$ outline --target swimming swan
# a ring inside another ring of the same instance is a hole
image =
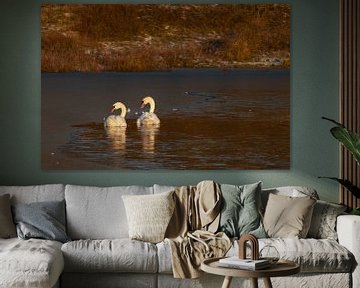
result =
[[[127,113],[127,109],[125,105],[121,102],[117,102],[113,104],[111,112],[113,112],[120,109],[121,111],[120,115],[110,115],[105,119],[104,123],[105,127],[127,127],[127,123],[126,122],[125,117]]]
[[[147,96],[142,99],[141,108],[143,108],[147,105],[151,106],[150,107],[149,112],[144,112],[137,120],[137,126],[159,125],[160,123],[160,121],[156,114],[154,113],[155,109],[155,103],[154,99],[150,96]]]

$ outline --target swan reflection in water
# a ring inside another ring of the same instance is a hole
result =
[[[111,146],[113,150],[117,152],[121,152],[125,153],[126,147],[126,127],[112,126],[107,126],[109,127],[105,127],[107,137]]]
[[[158,134],[160,125],[160,121],[155,113],[155,100],[151,96],[147,96],[142,99],[141,106],[142,109],[149,105],[149,111],[142,114],[137,120],[137,125],[138,129],[141,133],[142,149],[145,154],[149,155],[153,155],[155,151],[156,134]]]
[[[160,126],[158,123],[158,125],[154,125],[138,126],[138,131],[140,131],[141,135],[142,147],[142,151],[146,154],[151,155],[155,153],[156,136],[158,135]]]

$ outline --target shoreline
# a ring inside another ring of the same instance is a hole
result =
[[[239,70],[251,72],[260,71],[269,72],[273,71],[282,72],[289,72],[290,74],[291,69],[290,67],[274,66],[254,66],[246,65],[248,66],[228,67],[200,67],[188,68],[190,67],[182,68],[175,68],[154,70],[132,71],[116,71],[112,70],[96,71],[81,71],[77,70],[69,71],[61,71],[57,72],[51,71],[41,71],[41,74],[47,74],[51,75],[60,74],[107,74],[128,73],[130,74],[135,73],[166,73],[183,71],[185,72],[191,70],[199,72],[204,71],[210,71],[210,70],[223,72],[230,71]]]

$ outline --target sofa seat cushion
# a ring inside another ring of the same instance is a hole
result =
[[[26,287],[28,288],[35,287],[39,288],[44,287],[50,287],[54,286],[63,270],[64,264],[64,260],[61,251],[61,243],[54,241],[36,239],[24,240],[16,238],[9,239],[0,239],[0,287]]]
[[[126,238],[120,239],[88,240],[80,240],[68,242],[63,245],[61,249],[63,253],[65,262],[65,272],[121,272],[144,273],[156,273],[158,267],[156,246],[150,243],[133,240]]]
[[[354,264],[354,259],[352,254],[343,246],[342,246],[336,241],[328,239],[317,239],[309,238],[305,239],[293,238],[268,238],[266,239],[259,239],[259,248],[260,250],[266,245],[275,247],[278,252],[281,259],[285,259],[293,261],[300,265],[302,273],[345,272],[350,272]],[[237,242],[227,254],[232,256],[237,253],[238,249]]]
[[[281,258],[297,262],[301,267],[301,272],[350,272],[353,266],[354,260],[353,255],[343,246],[336,241],[328,239],[314,239],[310,238],[306,239],[293,239],[285,238],[283,239],[277,238],[265,239],[263,241],[264,245],[270,245],[275,247],[278,251]]]
[[[350,272],[354,264],[353,255],[344,247],[334,240],[326,239],[318,239],[278,238],[269,238],[265,239],[259,239],[259,248],[260,250],[266,245],[274,246],[278,251],[280,255],[280,258],[294,261],[300,265],[302,273],[323,273],[332,272],[336,273],[345,272]],[[171,257],[171,249],[166,241],[157,244],[159,264],[159,273],[166,274],[172,274]],[[227,254],[227,256],[233,256],[238,255],[238,243],[236,240]]]

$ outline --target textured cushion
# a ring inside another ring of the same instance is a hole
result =
[[[46,287],[53,287],[57,281],[63,269],[64,265],[63,256],[61,252],[61,243],[54,241],[36,239],[24,240],[16,238],[10,239],[0,239],[0,287],[12,287],[20,288],[27,287],[31,288]]]
[[[154,244],[128,239],[106,239],[104,240],[81,240],[68,242],[63,245],[61,249],[63,253],[65,261],[65,272],[120,272],[143,273],[155,273],[157,270],[157,255],[156,247]]]
[[[173,196],[173,191],[152,195],[124,195],[123,197],[129,228],[129,238],[156,243],[163,240],[168,225],[174,211],[175,203]]]
[[[16,237],[16,231],[11,212],[10,196],[7,194],[0,196],[0,238],[9,238]]]
[[[326,239],[326,238],[330,239],[337,240],[336,223],[337,218],[340,214],[344,213],[347,208],[343,205],[336,204],[318,200],[314,207],[310,228],[307,237],[319,239]]]
[[[65,201],[50,201],[48,202],[37,202],[26,204],[15,204],[13,207],[14,220],[16,224],[18,237],[24,239],[37,238],[65,242],[71,239],[66,235],[65,226]]]
[[[98,187],[70,185],[67,185],[65,189],[67,223],[68,235],[73,239],[103,239],[128,238],[128,228],[125,210],[122,199],[122,195],[134,194],[132,195],[153,194],[153,187],[129,186],[107,187],[102,188]]]
[[[220,213],[220,224],[218,230],[226,233],[230,237],[238,237],[249,232],[259,238],[266,237],[266,235],[261,220],[260,211],[260,204],[261,182],[258,183],[241,186],[237,186],[225,184],[221,184],[221,190],[223,199],[221,212]]]
[[[9,194],[11,198],[11,204],[22,203],[42,202],[47,201],[59,201],[64,200],[64,196],[65,186],[61,184],[47,184],[45,185],[23,186],[0,186],[0,195]]]
[[[281,237],[285,238],[292,237],[296,237],[305,238],[309,230],[312,213],[316,200],[308,196],[304,197],[295,197],[281,196],[273,194],[270,194],[266,208],[264,218],[264,227],[269,237]]]

